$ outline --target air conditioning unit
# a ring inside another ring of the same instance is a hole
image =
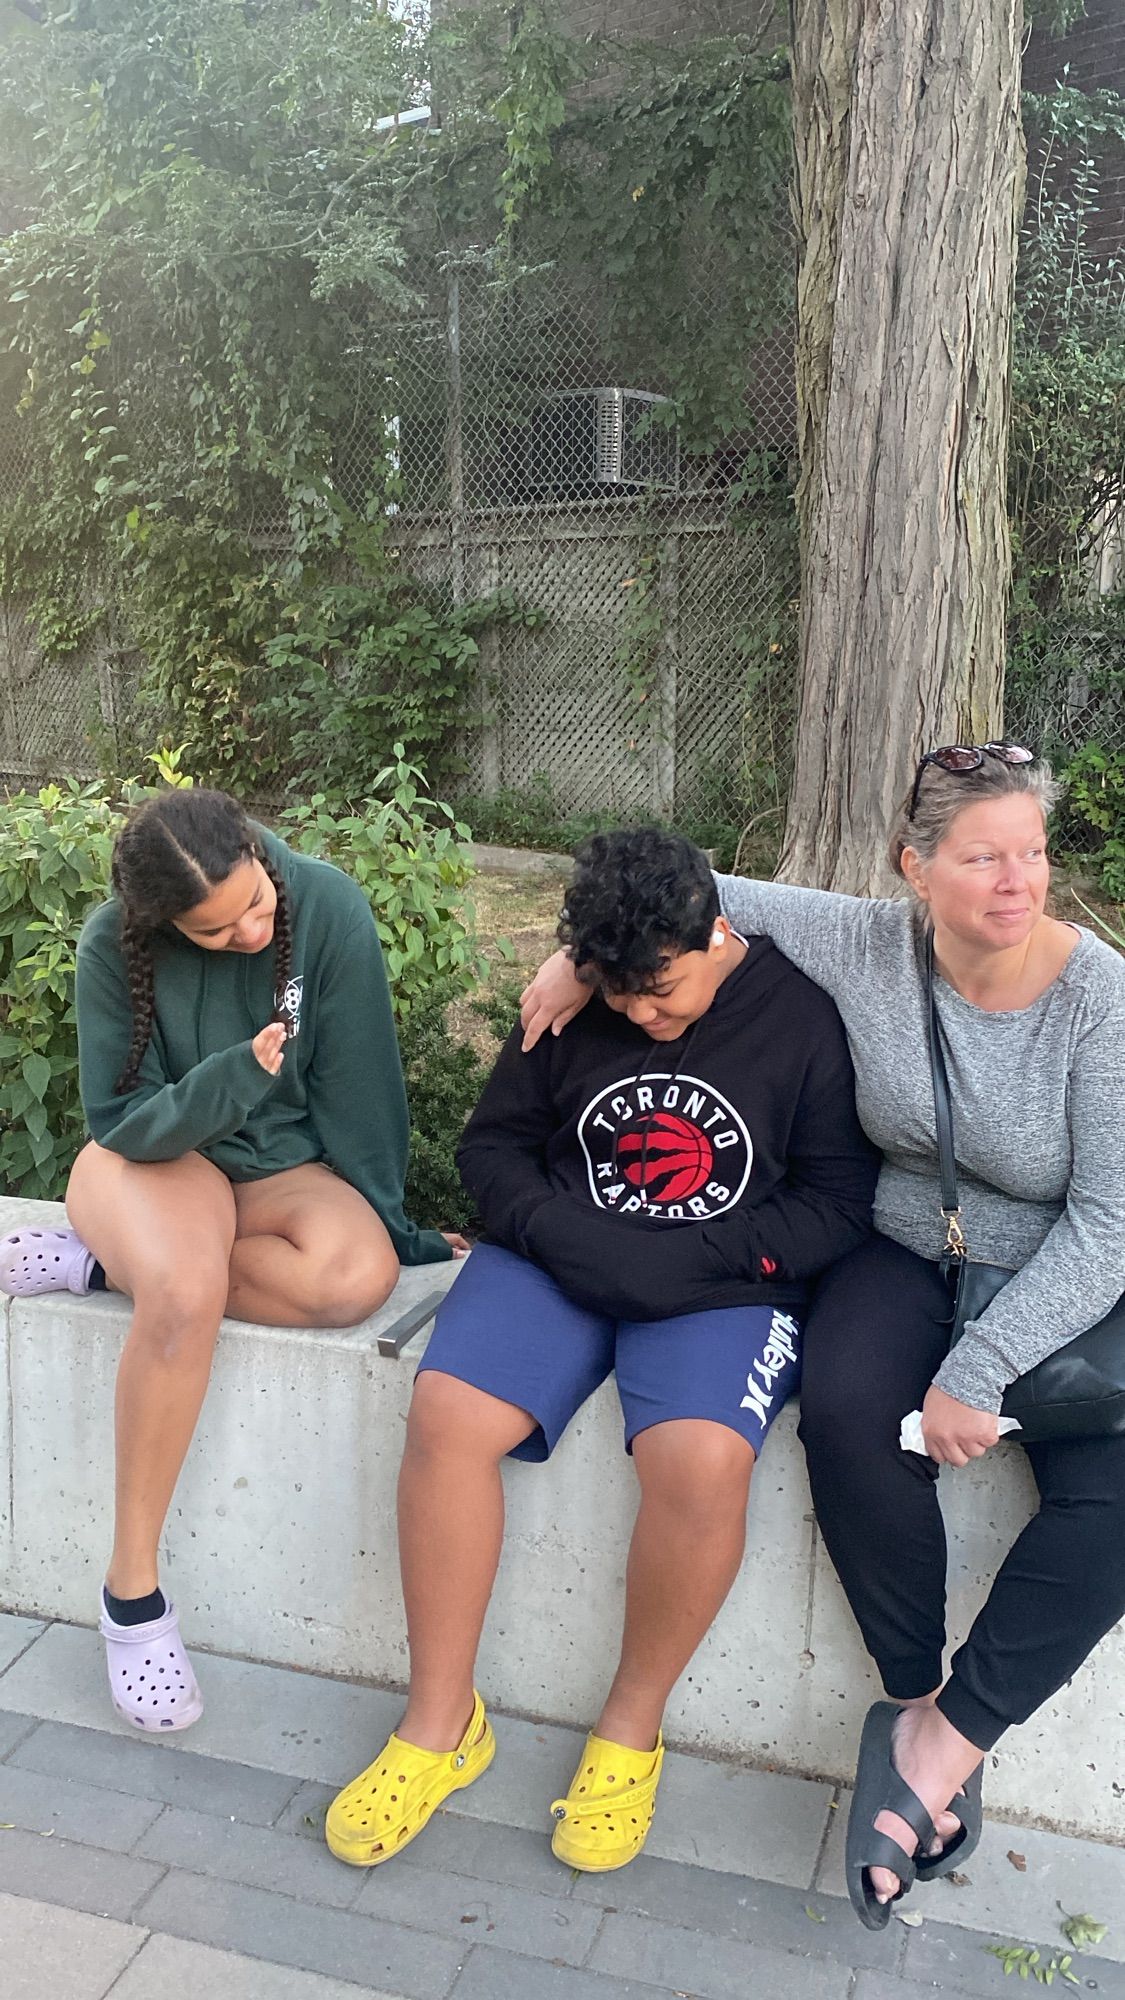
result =
[[[591,497],[612,491],[631,492],[653,487],[675,493],[679,486],[679,446],[676,430],[659,417],[661,407],[667,408],[668,399],[648,392],[614,387],[600,387],[577,391],[556,391],[533,410],[524,437],[524,476],[528,492],[559,497]]]

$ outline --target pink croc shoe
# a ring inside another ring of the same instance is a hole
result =
[[[103,1603],[99,1626],[107,1644],[107,1662],[111,1699],[118,1714],[132,1725],[149,1733],[172,1732],[190,1727],[203,1714],[203,1701],[193,1670],[180,1637],[178,1615],[171,1602],[162,1617],[137,1626],[121,1626],[111,1619]]]
[[[0,1240],[0,1292],[19,1297],[61,1291],[82,1295],[89,1291],[89,1281],[95,1259],[80,1238],[69,1228],[49,1230],[23,1227]]]

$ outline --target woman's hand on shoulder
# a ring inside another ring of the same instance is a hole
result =
[[[922,1431],[928,1455],[938,1463],[960,1467],[983,1455],[999,1441],[998,1417],[993,1412],[981,1411],[954,1398],[935,1384],[928,1391],[922,1408]]]
[[[251,1042],[252,1051],[259,1065],[275,1078],[280,1073],[287,1036],[285,1024],[280,1022],[269,1022]]]
[[[461,1259],[468,1255],[471,1247],[467,1240],[460,1233],[449,1231],[440,1231],[441,1235],[450,1247],[455,1260]]]
[[[530,1052],[548,1027],[556,1037],[580,1011],[591,997],[591,989],[578,978],[569,954],[560,948],[546,960],[520,996],[521,1023],[524,1029],[523,1052]]]

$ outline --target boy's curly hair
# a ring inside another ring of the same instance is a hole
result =
[[[645,827],[594,834],[576,851],[574,872],[558,927],[558,938],[569,950],[577,971],[592,966],[603,985],[613,993],[641,993],[654,983],[667,961],[683,952],[706,949],[720,906],[714,878],[704,854],[685,838],[658,828]]]

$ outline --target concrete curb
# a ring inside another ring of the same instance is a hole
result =
[[[420,1332],[395,1360],[379,1354],[379,1335],[425,1294],[456,1280],[453,1265],[407,1271],[384,1312],[362,1327],[341,1332],[224,1325],[206,1407],[167,1522],[165,1563],[190,1642],[259,1660],[394,1686],[405,1682],[407,1662],[395,1542],[395,1484]],[[879,1691],[816,1531],[792,1408],[782,1413],[755,1476],[746,1559],[730,1598],[673,1697],[666,1725],[671,1744],[814,1780],[847,1782],[864,1709]],[[577,1727],[596,1713],[618,1644],[626,1547],[637,1498],[632,1468],[622,1449],[619,1405],[611,1381],[584,1407],[549,1466],[507,1466],[508,1538],[480,1655],[480,1681],[500,1708]],[[91,1622],[110,1534],[113,1378],[128,1319],[123,1300],[57,1296],[6,1303],[1,1333],[6,1394],[0,1397],[0,1606],[32,1616]],[[986,1779],[989,1810],[1060,1830],[1125,1844],[1125,1625],[1104,1640],[1073,1685],[1004,1742]],[[964,1472],[941,1478],[950,1547],[951,1634],[962,1637],[1035,1501],[1029,1470],[1018,1447],[1004,1446]],[[62,1214],[55,1205],[0,1200],[0,1231],[32,1219],[49,1226]]]

